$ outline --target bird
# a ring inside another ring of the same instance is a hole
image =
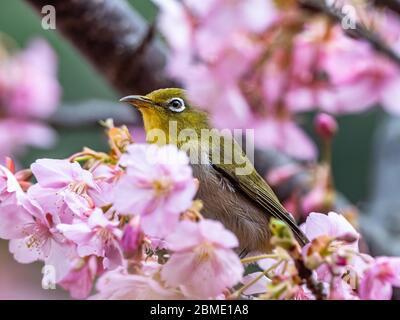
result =
[[[289,212],[284,208],[271,188],[256,170],[242,148],[233,137],[214,128],[210,124],[209,115],[204,108],[193,104],[189,99],[186,90],[179,88],[166,88],[153,91],[146,95],[130,95],[120,99],[120,102],[128,103],[138,109],[142,116],[147,142],[161,145],[174,144],[180,149],[188,152],[194,177],[200,182],[196,197],[202,201],[203,205],[201,213],[205,218],[217,220],[236,235],[239,241],[239,250],[241,257],[254,252],[268,253],[273,249],[269,224],[271,218],[279,219],[287,224],[302,247],[308,243],[308,239],[300,229]],[[171,134],[171,126],[175,130],[175,134]]]

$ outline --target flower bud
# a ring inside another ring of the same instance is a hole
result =
[[[294,237],[293,233],[285,222],[272,218],[270,221],[269,226],[272,236],[271,240],[271,244],[285,249],[286,250],[291,250],[298,245]]]
[[[15,174],[16,179],[21,182],[22,181],[29,181],[32,177],[33,175],[31,170],[29,169],[25,169],[17,172]]]
[[[321,113],[316,116],[314,123],[315,129],[319,136],[323,139],[331,139],[335,135],[338,130],[338,125],[335,119],[335,118],[328,114],[324,113]]]

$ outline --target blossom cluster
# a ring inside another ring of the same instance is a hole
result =
[[[2,159],[6,156],[19,154],[26,145],[43,148],[51,146],[55,140],[55,133],[44,122],[56,109],[59,103],[61,92],[61,88],[57,79],[57,58],[51,47],[42,39],[33,40],[24,50],[15,52],[7,47],[0,39],[0,155]]]
[[[116,128],[110,121],[106,123],[111,150],[107,154],[86,148],[67,159],[38,159],[28,169],[15,172],[12,161],[8,160],[6,166],[0,166],[0,238],[9,240],[9,251],[20,264],[41,261],[47,266],[43,281],[47,284],[54,282],[68,290],[73,298],[110,299],[231,299],[250,296],[262,299],[391,299],[392,286],[400,286],[400,259],[384,257],[373,258],[358,251],[359,234],[344,217],[333,212],[328,215],[311,213],[302,228],[312,242],[301,249],[287,226],[279,221],[271,220],[272,243],[275,247],[272,253],[265,255],[251,255],[240,259],[237,237],[219,222],[204,218],[201,214],[202,203],[195,198],[199,182],[194,179],[187,155],[172,145],[161,146],[134,143],[126,127]],[[249,263],[256,264],[261,271],[249,274],[246,270]],[[301,269],[307,270],[309,276],[305,277]]]
[[[400,257],[378,257],[374,258],[367,254],[360,252],[359,247],[360,235],[348,221],[341,215],[334,212],[328,214],[310,213],[306,221],[301,227],[311,242],[300,250],[290,237],[282,236],[282,231],[276,232],[275,241],[277,246],[272,254],[246,258],[247,262],[256,261],[262,271],[247,275],[244,280],[243,294],[255,295],[263,299],[285,299],[308,300],[322,299],[339,300],[386,300],[391,299],[394,287],[400,286]],[[304,284],[299,277],[299,260],[302,267],[311,271],[308,281]],[[287,228],[278,224],[276,229]]]
[[[55,273],[45,273],[44,284],[52,280],[68,290],[74,298],[85,298],[91,293],[94,280],[101,276],[97,285],[98,293],[92,298],[162,298],[166,299],[189,298],[210,298],[219,296],[242,279],[243,267],[238,256],[233,250],[238,244],[238,239],[218,222],[200,218],[199,203],[193,201],[199,184],[193,177],[188,158],[185,153],[172,146],[161,147],[143,144],[132,144],[127,128],[110,127],[108,131],[112,150],[109,155],[87,149],[66,159],[39,159],[27,170],[15,172],[11,161],[5,166],[0,166],[0,237],[9,240],[9,250],[18,262],[25,263],[40,261],[53,268]],[[33,177],[37,183],[31,183]]]
[[[309,12],[301,8],[298,1],[258,0],[235,1],[229,0],[210,0],[204,1],[182,0],[153,0],[160,8],[159,27],[170,47],[171,55],[168,68],[171,75],[183,83],[195,104],[208,110],[211,114],[215,125],[222,128],[255,128],[255,143],[261,148],[268,147],[278,149],[298,159],[315,159],[317,151],[314,144],[295,121],[297,114],[317,110],[337,115],[362,112],[379,104],[390,113],[400,115],[399,91],[400,83],[399,68],[379,53],[366,41],[349,37],[343,25],[333,23],[327,16]],[[397,53],[400,49],[400,24],[391,14],[362,5],[365,1],[329,1],[337,6],[349,3],[354,10],[354,19],[382,37]]]

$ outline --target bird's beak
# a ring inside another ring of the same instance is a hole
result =
[[[137,95],[131,95],[122,98],[118,101],[128,103],[139,109],[141,108],[145,108],[154,106],[154,102],[150,99],[145,96]]]

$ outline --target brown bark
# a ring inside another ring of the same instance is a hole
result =
[[[43,6],[52,4],[56,10],[56,19],[57,29],[61,31],[67,39],[69,39],[108,80],[110,84],[123,94],[130,94],[134,93],[143,94],[157,88],[172,86],[173,82],[163,72],[166,61],[165,48],[159,39],[151,36],[151,29],[143,18],[124,0],[26,0],[40,13]]]

